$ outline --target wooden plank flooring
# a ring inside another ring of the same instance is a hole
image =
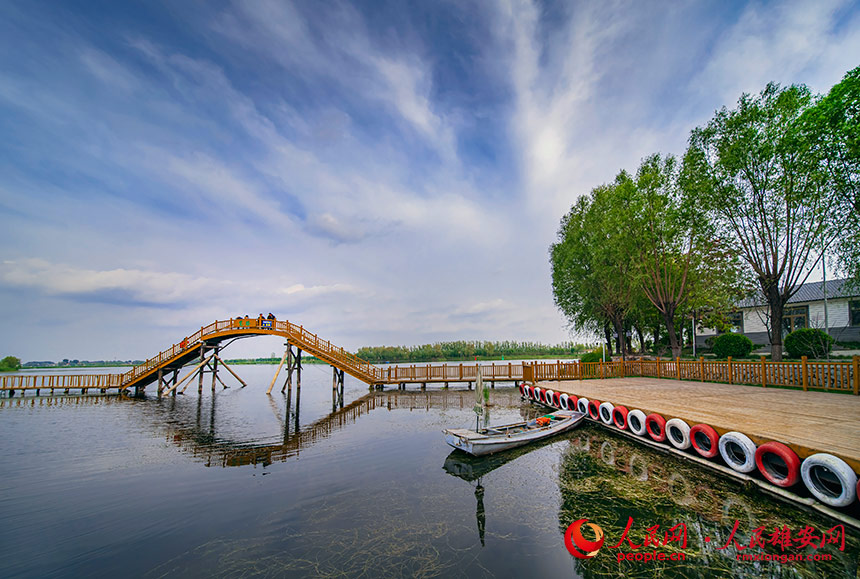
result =
[[[830,393],[675,380],[644,378],[618,378],[614,379],[550,382],[539,383],[540,387],[623,406],[631,410],[637,408],[647,413],[655,412],[667,418],[680,418],[692,426],[697,423],[708,423],[721,434],[734,430],[746,434],[757,444],[772,440],[782,442],[793,448],[802,459],[819,451],[831,453],[845,460],[856,472],[860,473],[860,397]]]

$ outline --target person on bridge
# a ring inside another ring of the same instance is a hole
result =
[[[274,320],[276,319],[274,315],[270,312],[267,317],[268,320]]]

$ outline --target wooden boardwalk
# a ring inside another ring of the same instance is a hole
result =
[[[839,456],[856,471],[860,473],[860,398],[849,395],[835,395],[831,393],[745,386],[728,384],[632,377],[595,380],[573,380],[540,383],[541,387],[578,396],[624,406],[631,410],[637,408],[646,413],[657,413],[666,418],[679,418],[691,425],[702,423],[711,425],[721,435],[729,431],[738,431],[748,435],[757,445],[773,440],[788,444],[802,459],[817,452],[825,452]]]

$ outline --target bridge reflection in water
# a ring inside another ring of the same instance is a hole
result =
[[[295,407],[291,407],[290,398],[286,397],[286,416],[281,416],[279,406],[271,399],[272,410],[282,427],[283,436],[281,441],[275,444],[259,444],[230,440],[219,437],[215,429],[215,416],[217,404],[213,400],[207,425],[200,399],[195,423],[170,425],[168,439],[193,457],[209,466],[229,467],[260,464],[265,465],[286,460],[297,455],[303,450],[328,437],[334,432],[355,423],[358,419],[377,409],[395,410],[470,409],[474,404],[474,391],[452,390],[431,391],[418,392],[398,391],[369,393],[349,404],[305,426],[300,426],[300,397],[296,396]],[[491,393],[490,406],[496,405],[512,407],[520,404],[520,394],[516,389],[495,390]],[[521,411],[527,419],[537,413],[537,409],[524,406]]]

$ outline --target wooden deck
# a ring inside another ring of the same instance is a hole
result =
[[[729,431],[738,431],[747,435],[757,444],[772,440],[788,444],[802,459],[819,451],[834,454],[846,461],[856,472],[860,472],[860,398],[849,395],[835,395],[831,393],[755,387],[750,386],[647,378],[612,378],[599,380],[572,380],[540,383],[540,387],[627,407],[631,410],[637,408],[646,413],[657,413],[666,418],[679,418],[691,425],[702,423],[711,425],[721,435]]]

